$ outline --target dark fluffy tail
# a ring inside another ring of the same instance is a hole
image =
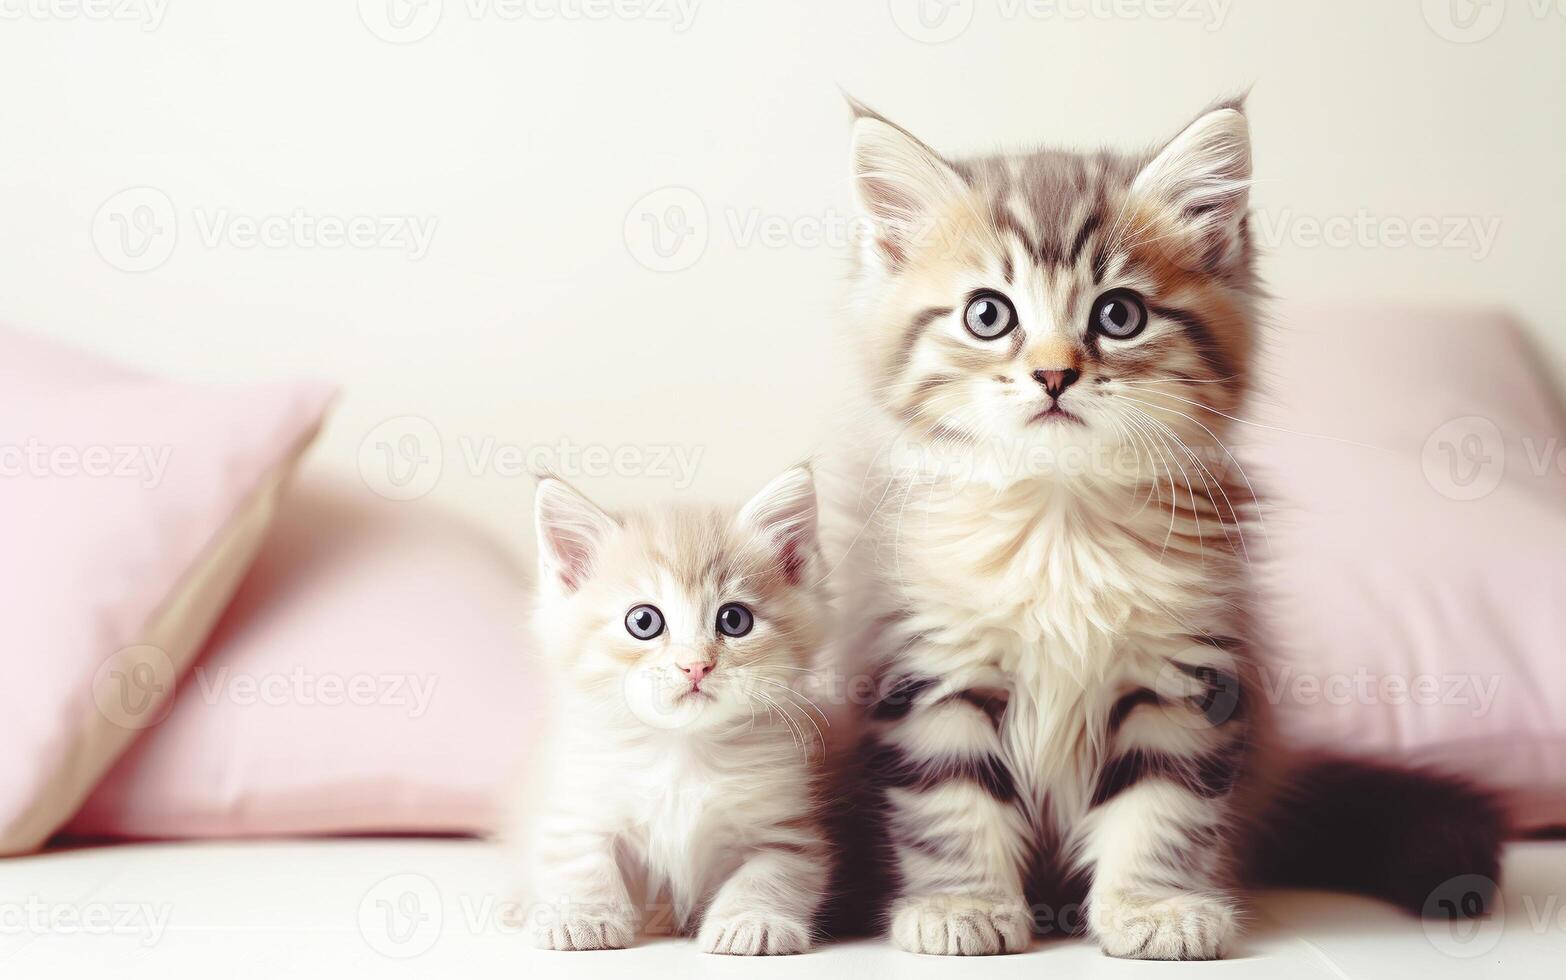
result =
[[[819,916],[818,929],[825,937],[840,939],[872,936],[884,933],[887,904],[897,885],[884,802],[867,769],[865,754],[857,751],[841,761],[829,778],[829,789],[823,815],[834,854],[829,897]]]
[[[1346,891],[1383,899],[1419,916],[1449,918],[1473,916],[1489,907],[1500,873],[1500,848],[1507,835],[1507,812],[1498,797],[1464,780],[1439,773],[1342,758],[1318,758],[1300,768],[1261,821],[1252,867],[1259,885]]]

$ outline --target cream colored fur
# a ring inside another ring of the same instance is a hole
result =
[[[768,486],[738,514],[668,506],[626,515],[609,515],[557,479],[543,480],[536,505],[541,557],[536,626],[549,669],[551,723],[525,812],[510,833],[520,840],[528,883],[527,934],[536,945],[562,951],[630,946],[639,932],[693,932],[705,952],[748,955],[800,953],[809,948],[826,881],[826,852],[816,815],[816,764],[820,760],[818,725],[793,687],[816,653],[823,618],[813,482],[809,470],[795,469]],[[649,602],[662,612],[663,633],[641,640],[626,628],[627,612]],[[754,614],[754,626],[738,638],[715,628],[721,607],[740,601]],[[696,693],[679,664],[711,663]]]

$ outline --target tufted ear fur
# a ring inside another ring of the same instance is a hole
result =
[[[579,492],[558,478],[546,477],[540,480],[535,499],[535,522],[538,541],[540,583],[567,594],[577,591],[590,577],[603,542],[619,526],[618,522]]]
[[[855,115],[852,137],[852,164],[856,200],[861,214],[869,221],[873,230],[872,258],[889,268],[896,268],[905,262],[911,246],[929,225],[939,206],[961,194],[966,185],[961,175],[936,152],[908,132],[850,98]]]
[[[777,559],[791,583],[797,584],[803,571],[817,547],[817,502],[813,474],[808,466],[801,465],[791,469],[768,484],[743,507],[736,521],[738,526],[770,541],[777,553]]]
[[[1183,227],[1188,240],[1221,265],[1241,244],[1241,229],[1248,205],[1252,168],[1250,132],[1241,102],[1226,103],[1203,114],[1160,150],[1137,175],[1130,193]]]

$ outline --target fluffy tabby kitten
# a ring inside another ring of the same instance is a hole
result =
[[[528,794],[541,808],[518,829],[531,879],[526,929],[537,946],[567,950],[626,947],[643,925],[651,931],[693,931],[706,952],[749,955],[798,953],[808,950],[826,879],[826,848],[815,816],[812,762],[817,732],[791,688],[815,656],[823,620],[814,483],[809,470],[796,467],[766,487],[738,513],[672,506],[612,516],[557,479],[542,479],[535,502],[541,573],[535,622],[552,677],[551,724],[544,757]]]
[[[1261,298],[1246,221],[1252,154],[1242,104],[1219,103],[1154,153],[1034,152],[950,161],[887,119],[856,105],[852,158],[858,201],[873,230],[853,281],[852,307],[871,394],[871,430],[855,448],[871,464],[846,481],[842,580],[860,624],[845,669],[880,678],[863,758],[880,810],[895,881],[886,923],[897,946],[928,954],[991,954],[1025,949],[1034,930],[1087,930],[1111,956],[1163,959],[1217,958],[1236,931],[1239,886],[1255,877],[1366,891],[1417,909],[1446,878],[1470,871],[1494,878],[1501,817],[1488,797],[1435,777],[1345,764],[1265,761],[1266,706],[1255,683],[1248,577],[1254,496],[1223,440],[1247,390]]]

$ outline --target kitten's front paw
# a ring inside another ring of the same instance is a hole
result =
[[[1192,893],[1160,897],[1122,893],[1116,893],[1093,900],[1090,918],[1092,929],[1104,953],[1114,957],[1150,960],[1210,960],[1219,958],[1236,924],[1236,910],[1231,902],[1219,896]]]
[[[956,895],[933,895],[904,898],[894,905],[891,916],[891,938],[896,945],[909,952],[943,955],[991,955],[1021,952],[1028,948],[1032,930],[1031,915],[1021,899]]]
[[[525,932],[534,946],[544,949],[577,951],[627,948],[634,942],[637,928],[634,918],[626,911],[610,907],[573,907],[563,911],[548,907],[537,907],[528,915]]]
[[[809,928],[785,918],[764,913],[743,913],[730,916],[710,916],[703,924],[697,937],[700,948],[707,953],[748,956],[765,955],[789,955],[807,952],[811,945]]]

